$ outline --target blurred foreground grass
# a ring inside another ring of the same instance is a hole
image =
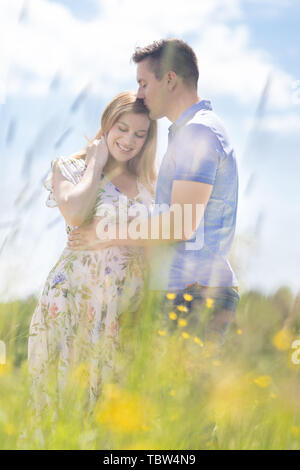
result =
[[[119,380],[105,385],[101,397],[93,408],[87,406],[87,365],[81,363],[70,377],[61,406],[57,413],[50,408],[39,424],[28,405],[29,395],[29,380],[27,372],[27,345],[29,324],[37,299],[33,297],[0,305],[0,340],[6,344],[6,363],[0,366],[0,449],[172,449],[300,449],[300,364],[293,363],[292,357],[300,358],[292,348],[293,341],[300,338],[300,306],[287,287],[281,288],[273,295],[268,297],[256,292],[248,292],[241,296],[236,322],[231,328],[221,354],[216,353],[215,346],[185,332],[184,324],[172,336],[160,326],[156,304],[145,302],[135,318],[123,316],[123,348],[118,357]],[[216,424],[217,433],[212,432]]]

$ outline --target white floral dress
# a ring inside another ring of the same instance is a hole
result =
[[[59,390],[63,386],[70,368],[77,364],[88,364],[90,398],[96,398],[102,383],[113,370],[114,352],[118,345],[120,315],[126,311],[135,311],[141,301],[147,268],[144,250],[140,247],[115,246],[96,251],[89,250],[73,251],[66,247],[48,276],[31,321],[28,348],[29,371],[32,377],[33,396],[43,404],[42,395],[47,396],[45,383],[50,368],[55,364]],[[153,203],[151,193],[137,180],[138,194],[135,199],[127,199],[106,177],[102,175],[95,207],[89,217],[103,215],[103,203],[118,207],[120,211],[141,203],[150,211]],[[86,168],[83,159],[70,158],[58,158],[52,162],[52,168],[55,161],[64,177],[75,184],[79,182]],[[52,170],[43,185],[51,192],[46,203],[50,208],[57,205],[52,192]],[[74,227],[67,225],[66,229],[68,234]]]

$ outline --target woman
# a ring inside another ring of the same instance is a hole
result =
[[[62,390],[69,373],[79,364],[87,364],[90,395],[91,400],[98,397],[101,383],[112,376],[114,361],[113,356],[118,344],[120,315],[127,310],[134,311],[140,303],[145,279],[146,265],[145,253],[141,247],[132,248],[122,246],[105,248],[99,251],[73,251],[66,247],[48,277],[31,321],[28,349],[29,371],[33,379],[32,388],[35,404],[42,408],[50,399],[47,390],[47,379],[54,367],[54,376],[58,378],[58,389]],[[155,173],[154,166],[157,131],[156,122],[149,119],[147,109],[133,92],[123,92],[114,98],[104,111],[101,120],[101,127],[92,144],[80,153],[68,158],[59,158],[52,162],[52,170],[44,184],[50,192],[47,203],[50,207],[58,206],[66,222],[67,234],[76,226],[92,221],[93,217],[103,216],[104,205],[122,212],[140,202],[150,210],[154,189]]]

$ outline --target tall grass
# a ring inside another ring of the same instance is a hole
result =
[[[258,292],[244,293],[241,297],[236,321],[232,326],[222,349],[218,350],[213,342],[206,342],[178,326],[172,334],[163,326],[158,305],[152,298],[146,299],[138,312],[133,316],[126,314],[122,320],[122,338],[121,347],[117,354],[116,379],[104,384],[101,395],[95,405],[88,401],[88,366],[82,363],[71,373],[60,403],[47,409],[39,419],[30,405],[30,382],[27,369],[27,347],[29,323],[37,300],[33,297],[0,305],[0,339],[6,343],[6,364],[0,366],[0,449],[237,449],[300,449],[300,365],[293,363],[291,346],[294,339],[300,339],[300,309],[288,288],[281,288],[274,295],[265,296]]]

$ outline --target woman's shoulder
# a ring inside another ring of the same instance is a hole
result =
[[[59,171],[60,174],[66,179],[76,185],[80,180],[86,168],[84,159],[75,157],[71,155],[72,156],[62,156],[54,158],[51,162],[51,169],[44,180],[43,185],[48,192],[49,190],[48,200],[47,198],[46,205],[49,207],[56,207],[56,204],[53,193],[53,180],[55,171]]]
[[[72,155],[68,156],[60,156],[56,158],[52,161],[52,165],[56,163],[59,165],[68,166],[72,168],[78,168],[82,169],[85,168],[85,159],[80,157],[76,157],[76,153]]]
[[[67,179],[75,183],[81,178],[86,168],[85,161],[83,158],[78,158],[72,155],[70,156],[61,156],[52,160],[51,165],[51,169],[57,168],[62,175]]]

